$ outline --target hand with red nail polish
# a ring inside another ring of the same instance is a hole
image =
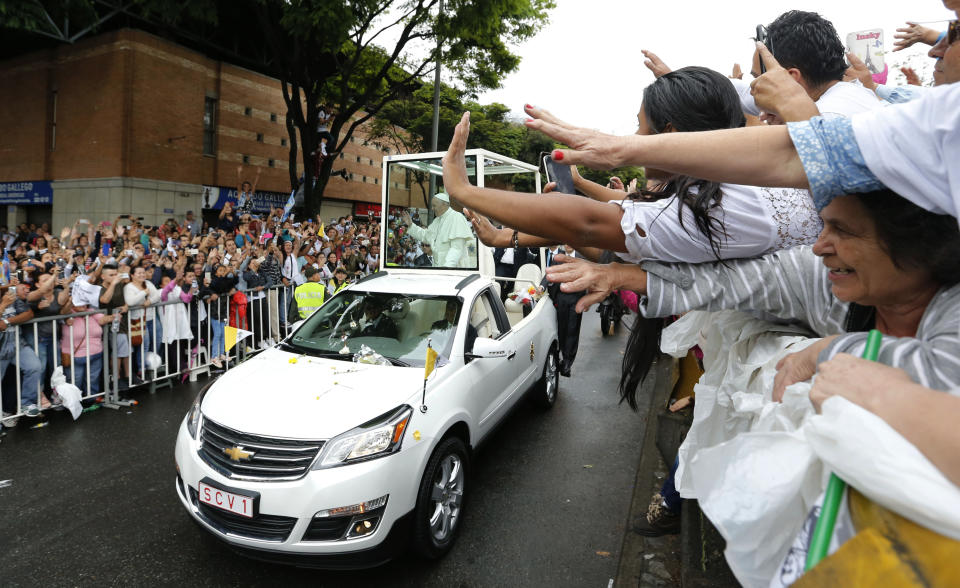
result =
[[[592,129],[576,127],[559,119],[543,108],[529,109],[528,113],[532,118],[525,121],[527,127],[541,132],[571,148],[554,150],[551,155],[554,160],[574,165],[581,164],[594,169],[611,169],[625,164],[627,162],[619,160],[623,157],[623,150],[619,148],[621,142],[630,141],[633,137],[618,137],[602,133]]]

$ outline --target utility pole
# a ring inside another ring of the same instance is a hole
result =
[[[434,81],[433,113],[431,147],[432,152],[438,151],[439,115],[440,89],[441,58],[442,52],[442,39],[438,33],[437,38],[436,67]],[[437,193],[437,179],[435,175],[431,173],[429,181],[429,196],[431,197]],[[429,204],[430,198],[427,198],[428,220],[433,221],[433,212],[432,208]],[[443,11],[443,0],[439,0],[438,11],[438,25]]]
[[[438,34],[437,43],[437,47],[436,66],[434,82],[433,113],[431,151],[437,152],[438,148],[439,118],[440,86],[442,40]],[[439,1],[438,23],[443,11],[443,0]]]

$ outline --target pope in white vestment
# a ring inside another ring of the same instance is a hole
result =
[[[403,212],[403,220],[408,226],[406,234],[423,243],[428,243],[433,251],[434,264],[438,267],[465,268],[477,268],[475,240],[470,224],[463,215],[450,207],[448,194],[436,193],[431,202],[431,206],[435,214],[435,218],[426,229],[413,224],[408,213]]]

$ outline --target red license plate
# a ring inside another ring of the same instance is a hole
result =
[[[199,500],[204,503],[248,518],[253,518],[255,514],[254,509],[254,497],[229,492],[212,486],[200,481],[198,488]]]

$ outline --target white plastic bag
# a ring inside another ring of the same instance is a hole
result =
[[[694,311],[687,314],[664,330],[661,340],[661,350],[674,356],[683,356],[693,344],[701,343],[705,372],[695,387],[694,419],[691,428],[679,450],[680,462],[676,477],[677,489],[684,498],[699,498],[701,492],[694,485],[687,466],[700,450],[728,441],[741,433],[753,430],[776,431],[792,431],[797,429],[805,416],[813,412],[805,390],[786,395],[784,404],[771,402],[771,396],[776,363],[784,356],[816,341],[807,337],[804,329],[798,326],[774,324],[737,311],[704,312]]]
[[[960,540],[960,489],[943,475],[918,449],[878,416],[841,397],[831,397],[822,405],[822,414],[811,418],[805,427],[804,433],[811,448],[828,469],[873,501],[924,527],[956,540]]]
[[[822,490],[822,473],[812,451],[800,433],[744,433],[732,440],[700,451],[691,464],[693,483],[702,494],[699,498],[700,507],[728,543],[725,552],[727,561],[738,580],[745,586],[766,586],[780,565],[809,510]]]
[[[63,372],[62,366],[57,366],[54,371],[51,377],[51,386],[54,390],[55,395],[58,396],[61,403],[71,414],[74,420],[78,419],[82,411],[82,402],[81,404],[82,391],[74,385],[67,382]]]

